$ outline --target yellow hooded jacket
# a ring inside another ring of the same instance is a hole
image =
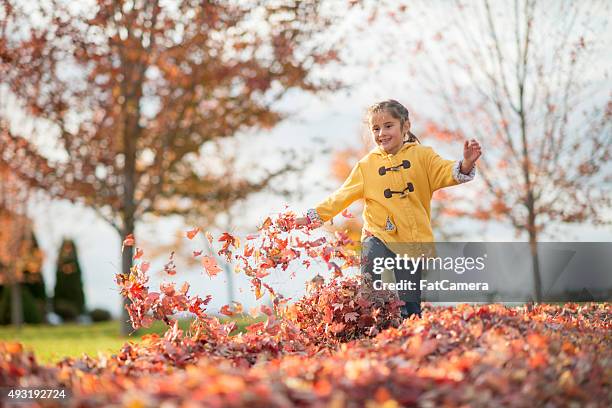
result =
[[[406,142],[396,154],[387,154],[382,147],[376,147],[357,163],[341,187],[316,206],[316,214],[308,213],[324,222],[330,220],[357,199],[364,199],[362,240],[369,235],[374,235],[386,243],[434,242],[430,216],[430,205],[433,192],[441,188],[455,185],[472,180],[475,175],[475,165],[468,175],[460,173],[461,160],[444,160],[430,147],[414,142]]]

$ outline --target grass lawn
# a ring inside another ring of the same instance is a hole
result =
[[[16,341],[24,344],[25,348],[33,350],[38,361],[46,363],[54,363],[66,356],[79,357],[84,353],[93,356],[97,356],[99,352],[107,354],[112,354],[117,352],[126,341],[139,342],[142,335],[150,333],[164,334],[166,327],[162,322],[155,322],[151,328],[138,330],[129,337],[123,337],[119,335],[119,321],[109,321],[89,325],[65,324],[57,326],[41,325],[25,325],[19,330],[9,326],[0,326],[0,341]],[[245,327],[260,319],[253,319],[249,317],[235,319],[239,331],[244,331]],[[179,323],[181,328],[185,329],[189,327],[190,321],[182,319]],[[219,320],[226,321],[230,319],[225,318]]]

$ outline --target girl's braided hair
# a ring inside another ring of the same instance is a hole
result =
[[[367,112],[368,114],[368,118],[375,113],[388,112],[392,116],[400,121],[401,128],[407,122],[409,122],[409,111],[399,102],[397,100],[389,99],[375,104],[369,107]],[[416,142],[421,143],[419,139],[412,133],[408,130],[407,132],[408,138],[404,139],[404,143],[411,142]]]

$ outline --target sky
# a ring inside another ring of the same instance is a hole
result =
[[[312,207],[342,183],[330,178],[331,157],[334,151],[350,147],[360,147],[365,130],[363,124],[365,112],[368,106],[382,99],[396,99],[411,107],[413,130],[425,144],[431,144],[446,158],[460,159],[462,154],[462,145],[443,145],[431,141],[421,131],[423,124],[419,117],[429,115],[437,108],[420,84],[411,83],[405,56],[387,52],[389,47],[381,47],[389,29],[383,22],[367,25],[367,13],[357,13],[337,23],[338,32],[351,33],[345,51],[352,56],[347,66],[328,68],[339,70],[350,88],[335,93],[315,96],[299,91],[290,91],[279,103],[279,108],[292,113],[290,117],[270,131],[250,132],[237,136],[239,153],[246,157],[264,157],[271,165],[282,162],[281,150],[289,147],[304,152],[324,149],[305,170],[299,182],[307,187],[304,199],[291,201],[267,194],[258,194],[237,209],[232,217],[233,232],[243,236],[251,232],[268,216],[283,211],[285,204],[298,213]],[[121,240],[117,232],[88,209],[67,203],[42,201],[33,204],[31,212],[39,242],[46,255],[43,271],[48,293],[52,294],[58,249],[63,238],[75,239],[83,273],[84,287],[88,308],[104,307],[117,317],[120,309],[120,297],[113,276],[120,271],[120,256]],[[203,274],[200,267],[190,267],[177,261],[178,271],[175,282],[190,281],[192,294],[214,294],[209,310],[215,311],[227,302],[227,280],[221,275],[213,279]],[[143,238],[145,257],[159,244],[172,243],[178,230],[183,232],[193,227],[174,217],[163,220],[153,220],[137,225],[136,235]],[[466,231],[465,240],[482,241],[515,241],[514,231],[506,225],[490,225],[483,229],[468,220],[457,225]],[[314,275],[312,271],[297,271],[296,277],[291,279],[287,273],[277,271],[265,280],[287,297],[299,297],[304,291],[305,282]],[[583,225],[563,227],[562,241],[612,241],[612,231]],[[234,274],[235,287],[234,296],[248,308],[256,303],[244,276]],[[403,23],[406,36],[402,38],[406,46],[435,35],[435,27],[431,32],[411,30],[409,20]],[[454,188],[471,198],[481,182],[477,176],[474,181]],[[190,244],[192,249],[201,249],[204,245],[202,233]],[[151,271],[162,270],[166,257],[152,262]],[[162,278],[153,275],[150,287],[155,288]],[[365,27],[363,33],[355,27]],[[609,77],[606,84],[611,89]]]

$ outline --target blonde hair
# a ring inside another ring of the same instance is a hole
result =
[[[382,101],[370,106],[367,112],[368,121],[372,114],[377,113],[385,112],[390,114],[391,116],[400,121],[400,127],[404,128],[403,127],[406,122],[409,122],[409,111],[399,102],[396,100],[391,99]],[[411,142],[415,142],[421,143],[419,139],[409,130],[406,132],[409,138],[404,139],[404,143]]]

